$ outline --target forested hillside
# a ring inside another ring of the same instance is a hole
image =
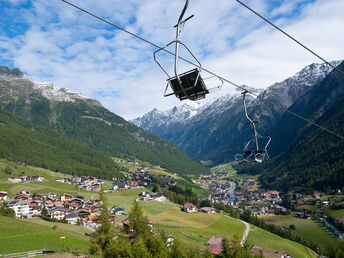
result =
[[[190,174],[208,173],[209,169],[198,163],[191,160],[175,146],[167,141],[143,130],[119,117],[103,107],[100,103],[95,100],[89,99],[67,89],[57,89],[52,84],[42,83],[37,83],[24,77],[14,69],[6,69],[2,67],[0,70],[0,107],[35,124],[48,127],[55,130],[59,134],[65,137],[71,138],[84,143],[108,156],[121,156],[143,160],[155,165],[159,165],[174,172]]]
[[[242,172],[262,172],[261,181],[265,187],[270,188],[281,189],[285,191],[296,189],[306,192],[310,192],[314,190],[320,190],[341,189],[344,184],[344,140],[317,127],[295,117],[289,114],[285,113],[274,129],[272,136],[275,144],[271,150],[277,157],[269,161],[264,164],[243,169]],[[344,135],[344,79],[341,74],[334,71],[311,90],[297,100],[295,104],[290,107],[290,110],[313,120],[317,123],[338,134]],[[344,69],[344,63],[341,63],[340,69]]]
[[[11,160],[60,172],[78,175],[91,175],[107,179],[110,179],[115,176],[120,176],[121,174],[112,159],[101,152],[92,148],[85,144],[72,139],[63,137],[49,128],[33,124],[32,122],[27,121],[15,116],[0,108],[0,158],[5,158]]]

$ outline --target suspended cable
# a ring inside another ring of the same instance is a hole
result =
[[[144,38],[125,29],[106,20],[84,9],[69,2],[65,0],[60,0],[62,1],[85,13],[102,21],[112,26],[129,34],[134,37],[147,43],[157,48],[161,49],[164,48]],[[276,103],[268,99],[261,99],[264,101],[276,106],[277,105],[281,107],[284,111],[289,113],[323,130],[344,140],[344,136],[334,132],[327,128],[320,125],[309,119],[305,118],[302,116],[292,111],[291,111],[286,107],[280,103]],[[207,72],[212,75],[217,77],[230,84],[244,91],[246,91],[252,95],[258,98],[258,94],[248,90],[244,87],[237,84],[223,77],[218,75],[211,71],[203,67],[202,66],[202,70]],[[178,57],[182,60],[196,67],[200,68],[200,66],[182,57]],[[175,56],[175,54],[165,49],[162,50],[174,56]],[[333,67],[332,64],[331,67]],[[338,70],[341,72],[339,69]]]
[[[306,46],[299,41],[283,30],[266,18],[248,6],[239,0],[234,0],[246,8],[257,16],[262,19],[269,24],[282,33],[295,42],[305,49],[318,58],[337,71],[343,75],[344,75],[344,72],[333,65],[328,61],[322,57]]]

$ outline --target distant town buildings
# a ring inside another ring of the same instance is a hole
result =
[[[44,182],[44,180],[45,180],[43,176],[21,176],[19,177],[12,177],[8,178],[8,182],[17,183],[23,183],[40,182]]]
[[[89,191],[100,191],[101,189],[102,184],[104,184],[104,181],[95,177],[91,176],[85,176],[77,177],[79,176],[75,176],[71,178],[64,178],[58,179],[55,181],[62,183],[66,183],[76,185],[79,189]]]

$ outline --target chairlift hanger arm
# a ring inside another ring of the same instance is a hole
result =
[[[248,120],[249,120],[254,136],[254,141],[256,146],[256,150],[259,151],[258,136],[257,130],[256,129],[255,122],[248,116],[246,103],[245,99],[246,95],[248,92],[246,89],[243,93],[242,91],[243,97],[243,103],[245,115]]]
[[[194,14],[193,14],[187,18],[180,23],[181,24],[183,24],[190,19],[194,17]],[[173,27],[175,28],[179,25],[177,24]]]
[[[180,85],[181,85],[181,81],[179,76],[178,73],[178,66],[179,52],[179,48],[181,32],[181,23],[184,15],[189,4],[189,0],[186,0],[184,7],[179,17],[177,25],[176,33],[175,58],[174,69],[175,75]]]

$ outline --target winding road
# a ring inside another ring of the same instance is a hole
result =
[[[239,221],[243,223],[244,223],[246,228],[245,229],[242,239],[240,244],[241,244],[242,247],[244,245],[246,241],[250,230],[250,226],[247,222],[240,220]]]
[[[231,217],[227,215],[225,215],[223,216],[229,217],[233,219],[237,220],[241,222],[245,225],[245,230],[243,234],[242,240],[241,240],[240,244],[242,247],[245,243],[247,239],[250,229],[250,225],[246,222],[239,219],[236,219]]]

